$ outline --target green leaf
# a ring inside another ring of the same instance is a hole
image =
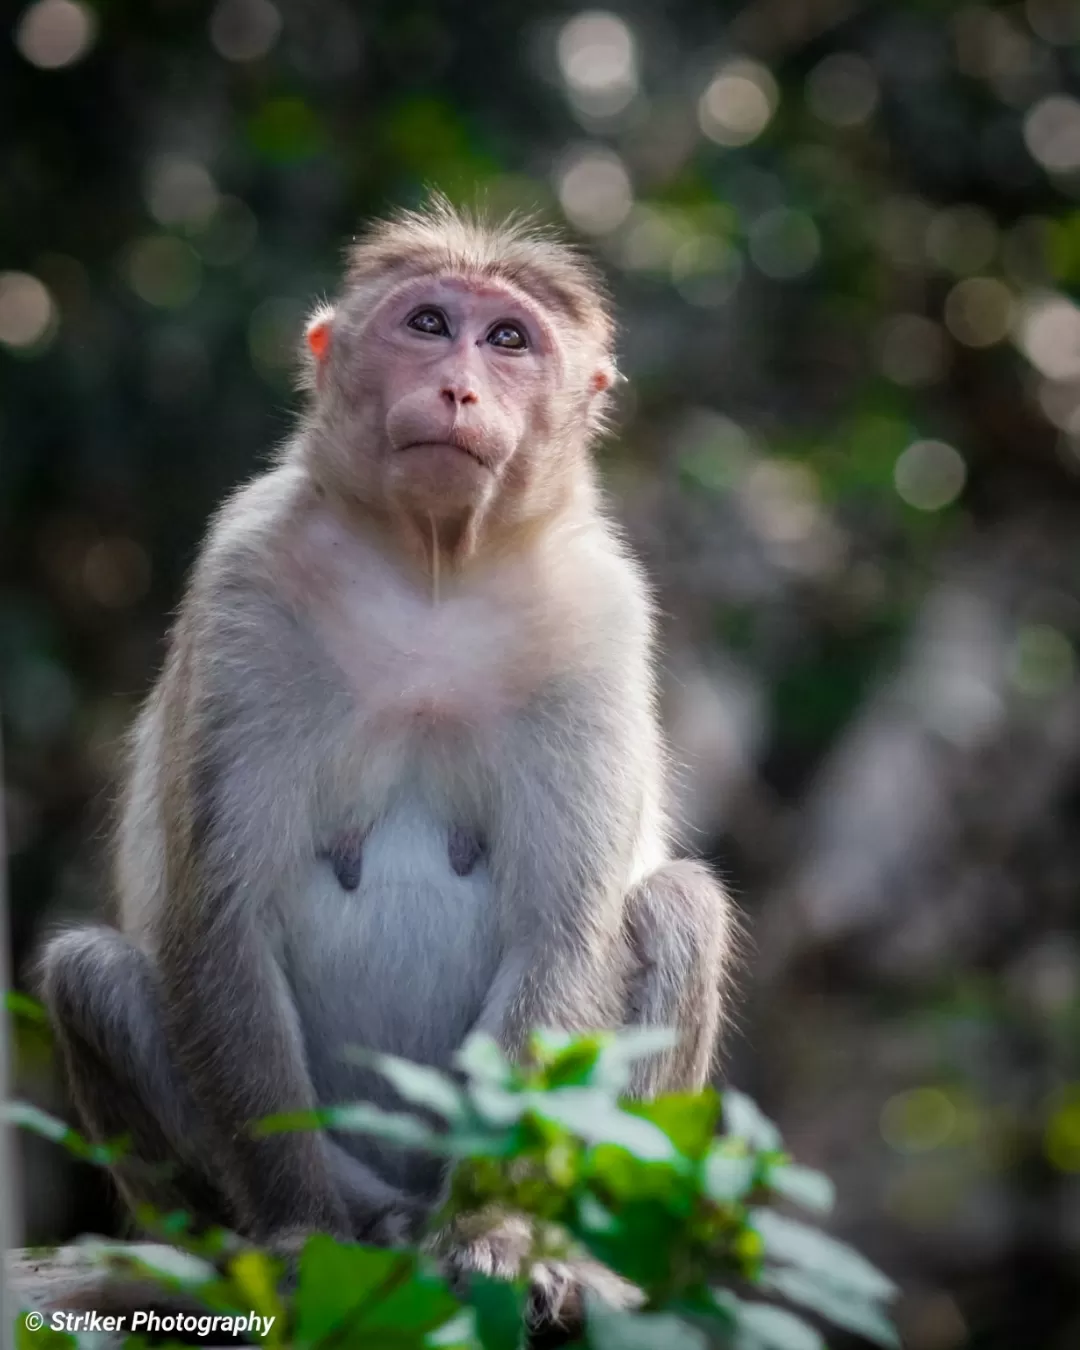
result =
[[[896,1293],[896,1285],[861,1255],[849,1246],[800,1222],[767,1209],[759,1208],[750,1211],[750,1221],[765,1243],[766,1255],[773,1260],[797,1267],[804,1273],[821,1276],[839,1290],[873,1299],[888,1299]]]
[[[374,1069],[387,1079],[402,1098],[413,1105],[423,1107],[451,1123],[462,1120],[468,1113],[463,1092],[451,1076],[440,1070],[391,1055],[350,1047],[347,1057],[350,1061]]]
[[[623,1109],[653,1122],[671,1139],[681,1154],[694,1160],[704,1157],[712,1144],[720,1114],[720,1099],[714,1089],[708,1088],[698,1093],[669,1094],[648,1102],[628,1102]]]
[[[297,1346],[315,1345],[330,1334],[359,1324],[370,1307],[400,1285],[410,1281],[415,1270],[415,1259],[412,1255],[383,1249],[342,1244],[327,1236],[317,1235],[308,1240],[301,1254],[295,1306],[296,1323],[295,1342]]]
[[[733,1350],[825,1350],[824,1342],[818,1332],[800,1318],[789,1312],[763,1303],[743,1301],[728,1290],[712,1289],[710,1293],[714,1302],[731,1320],[734,1331]]]
[[[742,1199],[753,1187],[756,1171],[756,1162],[753,1157],[726,1154],[715,1148],[710,1151],[704,1165],[704,1189],[710,1198],[719,1203],[727,1203]]]
[[[726,1087],[722,1094],[723,1122],[726,1133],[743,1139],[754,1148],[760,1151],[774,1151],[782,1148],[782,1140],[779,1130],[760,1110],[750,1098],[734,1089]]]
[[[437,1152],[448,1152],[448,1138],[415,1116],[404,1112],[391,1112],[367,1103],[356,1103],[342,1106],[322,1108],[313,1111],[287,1112],[265,1117],[252,1127],[252,1133],[259,1137],[280,1133],[328,1128],[346,1132],[367,1134],[407,1148],[420,1148]]]
[[[254,1248],[248,1248],[236,1254],[228,1264],[229,1277],[238,1292],[244,1295],[250,1308],[264,1317],[273,1317],[270,1340],[281,1340],[287,1321],[277,1287],[281,1272],[280,1263],[264,1251]]]
[[[625,1092],[631,1081],[634,1064],[654,1054],[661,1053],[673,1047],[678,1037],[672,1029],[659,1027],[634,1027],[620,1030],[612,1034],[610,1040],[601,1044],[590,1081],[616,1095]]]
[[[418,1276],[410,1280],[401,1282],[386,1291],[384,1296],[371,1303],[357,1325],[361,1333],[358,1339],[359,1345],[386,1346],[397,1344],[427,1346],[429,1333],[442,1329],[461,1311],[458,1302],[442,1282],[430,1277]]]
[[[707,1350],[709,1342],[705,1334],[672,1313],[638,1314],[613,1309],[590,1297],[587,1301],[588,1346],[595,1350]]]
[[[742,1302],[738,1317],[734,1350],[825,1350],[825,1343],[818,1332],[800,1318],[785,1310],[762,1303]]]
[[[835,1288],[820,1275],[812,1278],[797,1270],[785,1268],[765,1270],[760,1282],[762,1288],[776,1293],[786,1299],[800,1304],[835,1324],[889,1350],[899,1350],[900,1340],[892,1323],[880,1308],[871,1302],[853,1296],[849,1290]]]
[[[77,1158],[101,1166],[110,1166],[128,1150],[127,1140],[119,1140],[107,1145],[95,1145],[64,1122],[31,1104],[19,1101],[0,1102],[0,1116],[6,1123],[27,1129],[60,1145]]]
[[[475,1326],[475,1317],[472,1309],[464,1308],[457,1311],[448,1321],[425,1336],[423,1342],[424,1350],[477,1350],[478,1342]]]
[[[31,1309],[25,1309],[15,1319],[15,1328],[14,1343],[16,1350],[74,1350],[78,1345],[78,1339],[72,1334],[53,1330],[47,1321],[44,1327],[38,1330],[30,1330],[25,1323],[25,1315]]]
[[[606,1095],[593,1088],[564,1088],[547,1093],[535,1092],[528,1094],[528,1104],[532,1112],[543,1119],[559,1124],[589,1143],[607,1143],[622,1147],[639,1159],[655,1162],[674,1162],[679,1158],[670,1139],[656,1126],[649,1121],[622,1110],[610,1101]]]
[[[475,1032],[467,1038],[454,1057],[455,1066],[471,1080],[505,1088],[514,1080],[512,1066],[493,1037],[485,1033]]]
[[[328,1127],[346,1132],[368,1134],[405,1147],[412,1147],[441,1152],[447,1150],[447,1136],[409,1113],[387,1111],[368,1103],[357,1103],[331,1109],[326,1112]]]
[[[473,1081],[467,1090],[471,1104],[484,1122],[501,1127],[505,1127],[517,1122],[528,1108],[529,1102],[525,1093],[505,1089],[492,1083]]]
[[[76,1244],[96,1264],[133,1271],[175,1286],[194,1291],[218,1281],[218,1272],[212,1264],[179,1248],[159,1243],[135,1243],[103,1240],[98,1238],[83,1238]]]
[[[506,1281],[475,1274],[470,1278],[467,1299],[475,1314],[475,1329],[485,1350],[517,1350],[521,1342],[524,1322],[524,1292]]]
[[[794,1163],[777,1164],[767,1171],[766,1182],[776,1193],[808,1209],[821,1213],[829,1213],[835,1205],[835,1188],[830,1179],[822,1173]]]
[[[7,990],[4,995],[4,1002],[7,1009],[14,1017],[48,1027],[49,1021],[47,1013],[43,1005],[38,1001],[21,992],[13,990]]]
[[[598,1036],[575,1039],[548,1057],[542,1071],[543,1087],[548,1090],[567,1087],[592,1085],[603,1046],[603,1039]]]

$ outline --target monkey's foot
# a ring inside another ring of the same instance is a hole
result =
[[[530,1333],[553,1328],[577,1331],[584,1325],[586,1296],[592,1296],[615,1308],[632,1309],[641,1306],[645,1297],[640,1289],[595,1260],[585,1257],[563,1260],[542,1259],[529,1266],[530,1289],[525,1318]],[[472,1272],[507,1280],[517,1279],[528,1262],[534,1243],[534,1234],[528,1221],[518,1216],[508,1216],[484,1233],[451,1248],[445,1255],[446,1272],[451,1285],[463,1286]]]
[[[595,1260],[584,1258],[575,1260],[539,1262],[532,1267],[530,1294],[526,1312],[526,1324],[531,1332],[551,1327],[577,1331],[584,1326],[586,1296],[591,1296],[615,1309],[632,1310],[643,1305],[645,1296],[639,1288]]]

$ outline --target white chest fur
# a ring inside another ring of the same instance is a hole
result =
[[[335,1083],[343,1087],[344,1051],[349,1044],[379,1049],[430,1062],[446,1063],[479,1013],[497,963],[495,915],[487,862],[482,856],[467,876],[456,875],[449,862],[447,822],[418,797],[406,793],[376,822],[363,843],[358,886],[348,891],[325,860],[312,864],[291,907],[284,963],[310,1043],[326,1046],[331,1062],[311,1065],[320,1096],[332,1096]],[[422,1003],[425,1016],[415,1016]]]
[[[369,728],[412,720],[486,726],[521,707],[552,666],[543,586],[522,584],[522,570],[536,571],[529,560],[513,562],[482,576],[443,576],[438,599],[419,579],[390,562],[368,541],[345,532],[337,523],[324,518],[309,524],[303,544],[308,570],[314,579],[311,613],[317,632],[352,690],[361,719]],[[536,598],[524,605],[521,597],[530,593]]]

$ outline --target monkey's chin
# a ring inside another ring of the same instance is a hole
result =
[[[458,513],[483,505],[493,491],[495,479],[494,471],[471,452],[448,443],[433,442],[412,445],[396,452],[391,465],[391,484],[394,497],[410,510],[442,516]]]

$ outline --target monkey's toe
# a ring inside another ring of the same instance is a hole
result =
[[[366,1222],[358,1226],[358,1240],[380,1246],[397,1248],[415,1243],[423,1230],[428,1216],[428,1207],[418,1202],[405,1202],[387,1208]]]
[[[598,1262],[588,1259],[572,1261],[545,1261],[533,1267],[530,1278],[530,1293],[526,1311],[526,1325],[531,1334],[553,1329],[577,1334],[584,1328],[586,1297],[595,1298],[613,1308],[631,1310],[642,1306],[645,1296],[640,1289]]]

